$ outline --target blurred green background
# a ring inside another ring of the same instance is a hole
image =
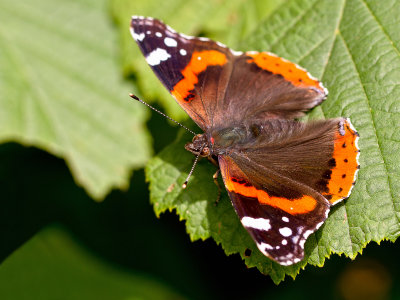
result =
[[[309,266],[294,280],[288,278],[277,287],[268,276],[261,275],[255,268],[247,269],[238,255],[226,256],[213,240],[191,242],[185,231],[185,226],[174,213],[163,214],[160,219],[156,218],[149,203],[148,190],[142,171],[136,172],[128,192],[114,191],[101,203],[97,203],[87,196],[83,189],[76,186],[64,162],[40,150],[10,143],[0,146],[1,172],[0,180],[3,191],[1,217],[1,257],[4,261],[0,267],[0,299],[7,299],[321,299],[400,299],[400,274],[397,243],[382,242],[380,246],[371,243],[355,261],[334,255],[328,260],[323,268]],[[160,128],[167,128],[165,120],[154,115],[147,124],[156,138],[160,133]],[[160,135],[157,143],[158,147],[168,143],[168,139],[163,140]],[[169,130],[163,134],[170,134]]]
[[[166,213],[157,219],[149,202],[149,193],[143,169],[148,158],[174,141],[179,130],[158,114],[150,113],[130,102],[127,91],[146,94],[156,107],[169,113],[179,119],[184,119],[171,98],[165,98],[164,91],[151,91],[153,82],[141,83],[140,70],[130,70],[128,66],[137,67],[135,60],[144,60],[141,56],[130,62],[124,53],[136,45],[125,46],[122,30],[128,31],[129,18],[123,22],[123,14],[162,14],[169,7],[167,19],[179,18],[177,23],[189,24],[186,33],[201,34],[222,40],[230,46],[236,45],[279,5],[284,5],[286,1],[234,1],[229,4],[223,1],[212,1],[215,8],[202,1],[147,1],[94,1],[34,1],[23,4],[6,0],[0,0],[0,19],[4,20],[0,33],[0,141],[0,186],[2,193],[0,215],[0,299],[315,299],[400,299],[400,273],[397,244],[384,241],[379,245],[372,243],[354,261],[333,254],[322,269],[308,265],[295,280],[288,278],[278,286],[254,268],[248,270],[239,255],[226,256],[213,240],[191,242],[184,226],[174,212]],[[54,142],[50,135],[35,127],[35,121],[16,121],[11,118],[9,101],[26,101],[24,91],[34,89],[25,83],[11,85],[25,75],[28,83],[37,82],[42,94],[52,99],[47,105],[57,111],[54,126],[74,126],[66,144]],[[57,104],[58,96],[63,97],[72,94],[72,101],[83,103],[88,97],[94,102],[87,102],[88,110],[98,117],[94,123],[88,116],[91,128],[88,132],[99,138],[103,136],[103,130],[109,130],[116,120],[127,117],[115,112],[113,119],[99,111],[103,98],[118,101],[115,105],[127,109],[137,123],[121,126],[121,138],[107,132],[113,138],[97,141],[92,148],[84,143],[84,138],[71,139],[84,126],[85,116],[76,119],[61,115],[65,108]],[[73,45],[79,44],[77,53],[55,44],[34,43],[38,40],[31,29],[47,22],[45,30],[60,36],[66,32],[50,26],[76,24],[83,36],[76,39],[64,35],[63,40]],[[72,85],[51,73],[46,77],[46,68],[40,66],[48,60],[50,66],[57,68],[61,74],[72,73],[71,69],[56,64],[52,56],[40,47],[47,49],[61,60],[72,60],[78,71],[70,77],[75,79]],[[104,146],[110,165],[119,164],[115,174],[107,170],[93,171],[88,167],[91,155],[94,163],[107,158],[96,157],[96,148]],[[25,58],[26,65],[32,63],[32,72],[23,66],[16,71],[10,62],[18,59],[18,55]],[[204,8],[193,21],[189,12],[200,6]],[[96,91],[93,95],[88,91],[81,92],[75,81]],[[79,46],[91,49],[82,58]],[[237,11],[242,11],[238,22],[234,22]],[[109,65],[97,67],[108,58]],[[102,20],[110,31],[98,31],[104,27]],[[130,160],[129,155],[139,157],[138,161]],[[134,127],[140,134],[134,135],[130,130]],[[112,83],[110,76],[123,83]],[[35,74],[35,80],[30,80],[28,74]],[[203,15],[210,15],[206,21],[202,20]],[[107,86],[103,91],[97,84]],[[59,91],[55,86],[62,82]],[[233,30],[229,22],[236,24]]]

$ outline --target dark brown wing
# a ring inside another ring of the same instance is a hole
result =
[[[224,155],[219,155],[219,162],[225,185],[240,219],[263,253],[282,264],[293,264],[304,257],[303,249],[306,238],[321,226],[328,214],[330,206],[349,196],[358,170],[358,155],[357,142],[358,136],[348,120],[341,119],[304,123],[290,120],[272,119],[259,124],[257,136],[243,144],[237,144]]]
[[[263,120],[267,118],[280,118],[291,119],[300,117],[307,111],[322,102],[326,97],[327,91],[318,80],[314,78],[305,70],[293,63],[267,52],[248,52],[236,57],[234,63],[227,88],[224,97],[218,99],[218,108],[214,114],[213,125],[218,126],[225,123],[223,115],[233,116],[235,122],[241,123],[245,120]]]

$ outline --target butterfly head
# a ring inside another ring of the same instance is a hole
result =
[[[197,156],[206,157],[210,156],[211,152],[209,142],[206,135],[204,134],[198,134],[193,137],[193,138],[192,142],[188,143],[185,145],[185,149],[191,152],[195,155]]]

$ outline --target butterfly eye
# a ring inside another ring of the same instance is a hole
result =
[[[198,142],[199,140],[202,145],[204,139],[203,134],[197,134],[193,137],[192,142],[194,143]]]

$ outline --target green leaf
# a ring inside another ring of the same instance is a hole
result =
[[[258,25],[259,21],[271,13],[273,9],[286,0],[257,0],[245,1],[241,0],[215,1],[210,5],[207,1],[199,0],[184,1],[178,0],[165,1],[153,0],[141,1],[119,0],[112,0],[112,12],[120,29],[122,45],[123,69],[126,76],[135,75],[141,92],[148,102],[158,99],[168,115],[177,120],[184,120],[188,116],[181,110],[176,102],[170,100],[170,96],[150,69],[131,36],[129,32],[129,22],[132,15],[142,15],[161,19],[176,30],[192,35],[206,35],[211,38],[218,40],[231,46],[236,46],[237,42]]]
[[[142,299],[184,299],[180,295],[152,277],[138,272],[128,272],[117,268],[95,257],[69,236],[66,231],[56,227],[51,227],[43,230],[9,257],[2,265],[0,271],[0,299],[7,299]]]
[[[2,24],[0,31],[0,142],[16,141],[26,145],[38,147],[66,160],[77,182],[85,188],[94,198],[101,199],[112,187],[127,188],[132,168],[142,167],[151,153],[149,136],[144,126],[148,113],[147,109],[131,102],[128,93],[133,91],[132,87],[123,82],[118,67],[118,61],[115,55],[117,42],[106,13],[107,1],[87,0],[72,1],[62,0],[42,0],[22,1],[0,0],[0,17]]]
[[[384,6],[377,0],[310,1],[306,0],[291,0],[279,8],[242,43],[241,50],[250,49],[272,51],[305,67],[315,76],[321,79],[330,92],[327,100],[308,115],[313,118],[349,117],[361,135],[359,143],[361,149],[359,178],[350,198],[333,208],[325,225],[307,240],[305,250],[305,260],[293,266],[284,267],[272,262],[261,255],[235,215],[225,192],[220,203],[216,208],[213,204],[218,195],[211,177],[215,169],[205,161],[196,168],[187,190],[180,189],[193,161],[183,148],[184,143],[190,141],[191,137],[185,133],[150,162],[147,167],[147,178],[150,182],[151,198],[157,214],[174,209],[186,223],[187,230],[192,240],[212,238],[219,243],[227,254],[239,253],[249,267],[257,267],[262,273],[269,274],[277,284],[288,275],[294,277],[308,264],[322,266],[331,253],[342,254],[354,259],[370,241],[379,242],[386,239],[394,242],[400,234],[399,212],[400,192],[400,101],[400,36],[396,20],[400,14],[400,3],[396,1],[386,1]],[[243,256],[246,248],[253,249],[250,257]]]

